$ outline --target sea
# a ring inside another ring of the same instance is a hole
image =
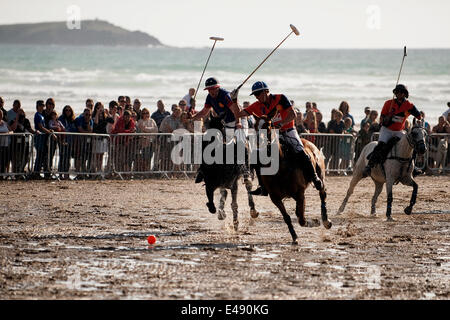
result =
[[[184,96],[191,87],[197,87],[211,48],[135,47],[5,45],[0,43],[0,95],[6,100],[5,109],[10,110],[14,99],[19,99],[29,118],[33,118],[36,100],[52,97],[56,100],[56,111],[60,113],[65,105],[71,105],[77,114],[82,113],[87,97],[106,104],[122,95],[140,99],[143,107],[149,108],[151,112],[156,111],[156,102],[161,98],[168,110]],[[263,81],[267,83],[272,93],[284,93],[304,113],[306,101],[316,102],[324,117],[324,121],[329,121],[331,110],[338,107],[341,101],[347,101],[357,124],[364,116],[363,110],[367,106],[380,112],[384,101],[391,98],[403,57],[403,49],[284,49],[280,48],[261,66],[240,91],[240,101],[254,102],[254,98],[250,96],[252,84],[256,81]],[[403,65],[400,82],[408,86],[411,101],[426,114],[426,119],[431,125],[436,124],[439,116],[448,108],[447,103],[450,99],[450,49],[409,49]],[[272,49],[226,49],[215,46],[197,95],[197,110],[203,106],[207,94],[203,89],[205,79],[212,76],[218,79],[224,89],[231,91],[243,82]]]

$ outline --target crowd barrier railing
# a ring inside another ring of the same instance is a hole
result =
[[[59,179],[67,179],[71,176],[75,177],[110,178],[115,176],[124,179],[132,177],[151,177],[156,175],[163,178],[177,177],[190,177],[194,176],[200,164],[187,163],[175,164],[171,158],[172,149],[178,142],[172,140],[172,134],[156,133],[122,134],[108,135],[72,133],[55,133],[51,135],[22,133],[24,134],[0,134],[0,177],[18,176],[27,177],[55,177]],[[315,134],[305,133],[301,137],[313,142],[324,155],[327,173],[352,173],[354,165],[364,145],[359,145],[357,137],[347,134]],[[448,145],[450,138],[450,134],[429,134],[427,141],[428,150],[425,155],[416,157],[416,167],[434,174],[447,174],[450,170]],[[192,152],[198,141],[191,136]],[[378,140],[378,133],[373,133],[371,140]],[[190,159],[195,159],[193,154]]]
[[[0,177],[15,176],[20,176],[25,178],[31,172],[32,166],[32,160],[34,155],[33,140],[33,135],[29,133],[15,133],[11,134],[0,134]]]

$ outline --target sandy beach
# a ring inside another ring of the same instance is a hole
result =
[[[243,185],[239,196],[240,230],[233,231],[230,198],[226,204],[227,219],[220,221],[206,210],[204,188],[190,180],[168,180],[47,182],[41,181],[2,183],[3,204],[0,210],[0,299],[334,299],[448,299],[450,295],[450,216],[448,194],[450,183],[448,176],[432,177],[417,177],[419,188],[417,203],[411,216],[404,215],[403,209],[409,202],[411,188],[394,186],[393,224],[385,222],[386,194],[382,193],[378,201],[376,217],[369,217],[370,208],[369,199],[373,191],[373,184],[367,179],[357,187],[343,216],[335,216],[337,209],[344,196],[351,177],[327,177],[329,216],[334,225],[329,231],[321,227],[301,228],[295,219],[293,200],[286,200],[286,205],[295,223],[294,227],[299,235],[299,245],[293,246],[286,226],[279,212],[267,197],[257,197],[256,204],[261,216],[254,220],[250,218]],[[320,199],[311,187],[306,192],[306,217],[320,219]],[[157,242],[151,246],[147,244],[147,235],[156,235]]]

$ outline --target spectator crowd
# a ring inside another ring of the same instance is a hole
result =
[[[141,137],[134,139],[128,135],[121,138],[119,134],[144,133],[162,133],[169,134],[177,129],[184,128],[193,133],[194,129],[191,117],[196,113],[194,99],[195,89],[191,88],[188,94],[176,104],[171,105],[171,112],[167,111],[163,100],[157,100],[157,110],[151,114],[148,108],[143,108],[139,99],[133,101],[127,96],[119,96],[117,100],[110,101],[106,108],[100,101],[94,103],[94,99],[87,99],[82,114],[76,115],[72,107],[68,105],[63,107],[60,114],[56,111],[54,98],[36,101],[36,112],[33,118],[34,127],[22,108],[20,100],[14,100],[11,110],[4,109],[4,99],[0,97],[0,174],[8,172],[23,174],[30,159],[30,142],[34,141],[35,155],[31,178],[39,179],[43,170],[44,178],[50,179],[55,152],[59,149],[58,172],[65,172],[59,177],[67,180],[72,158],[76,172],[100,172],[105,163],[111,164],[111,159],[104,156],[108,153],[108,135],[119,135],[117,139],[111,142],[117,147],[114,166],[122,172],[129,172],[133,167],[135,171],[149,172],[151,159],[155,162],[155,137]],[[342,101],[337,109],[331,110],[331,119],[326,125],[323,121],[323,116],[315,102],[306,102],[304,113],[291,101],[296,112],[296,128],[299,134],[334,134],[305,136],[310,140],[322,151],[330,167],[343,170],[350,169],[352,160],[357,160],[364,146],[372,140],[372,135],[380,130],[379,115],[377,111],[368,107],[364,109],[365,116],[362,120],[357,131],[354,117],[350,114],[350,106],[346,101]],[[449,108],[438,120],[438,124],[432,127],[425,121],[425,127],[429,133],[450,133],[450,103]],[[9,133],[27,133],[35,135],[33,141],[27,135],[1,136]],[[81,136],[60,133],[79,133],[92,135],[92,140]],[[253,127],[256,122],[250,115],[248,119],[249,127]],[[170,148],[158,151],[170,157]],[[201,126],[204,131],[208,127],[208,117]],[[250,103],[246,100],[244,107]]]

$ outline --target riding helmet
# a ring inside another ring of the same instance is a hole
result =
[[[215,88],[220,86],[218,80],[213,77],[208,78],[205,82],[205,86],[204,90],[210,89],[211,88]]]
[[[259,91],[264,90],[269,90],[269,88],[265,82],[261,81],[258,81],[254,83],[252,87],[252,93],[249,95],[252,95]]]
[[[409,97],[409,93],[407,88],[406,86],[402,84],[399,84],[394,88],[393,93],[396,94],[398,92],[403,92],[405,95],[407,99]]]

